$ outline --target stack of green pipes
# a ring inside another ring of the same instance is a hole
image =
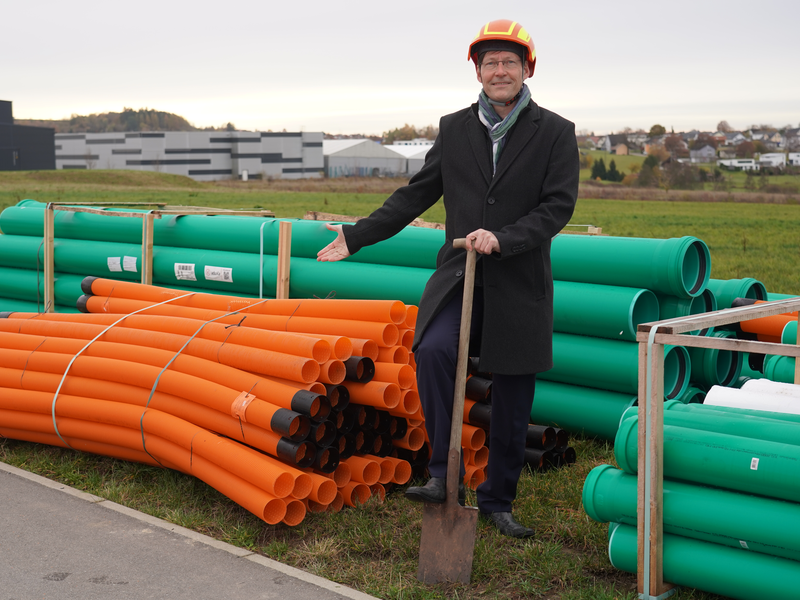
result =
[[[423,289],[435,266],[436,254],[444,241],[444,231],[407,227],[391,239],[368,248],[339,263],[317,263],[316,252],[336,237],[319,221],[228,216],[164,216],[154,220],[153,283],[178,289],[254,297],[274,297],[276,292],[279,225],[282,220],[292,222],[291,259],[291,296],[297,298],[396,299],[408,304],[418,304]],[[142,220],[136,217],[111,217],[81,212],[55,211],[55,310],[73,309],[80,294],[80,280],[87,275],[112,279],[135,281],[141,280]],[[42,241],[45,204],[30,200],[24,200],[0,213],[0,301],[0,310],[37,310],[43,296],[43,252]],[[10,306],[5,299],[31,303],[32,307]]]
[[[672,583],[744,600],[797,598],[797,584],[800,579],[800,541],[795,524],[800,523],[800,416],[788,414],[666,401],[664,405],[664,462],[663,509],[664,536],[663,577]],[[637,512],[638,420],[637,407],[625,412],[615,443],[615,456],[621,470],[605,464],[589,472],[583,488],[583,504],[588,516],[597,521],[610,523],[609,554],[613,566],[632,573],[637,573]]]
[[[554,368],[539,375],[531,422],[613,441],[623,412],[636,401],[638,382],[636,327],[640,323],[707,312],[741,297],[766,298],[764,286],[754,280],[710,280],[710,255],[705,242],[690,236],[663,240],[606,236],[557,235],[552,242],[552,263],[554,278]],[[446,236],[442,230],[407,227],[391,238],[338,263],[317,263],[315,253],[334,238],[323,222],[294,219],[191,215],[163,217],[154,221],[153,284],[177,289],[270,298],[276,293],[279,221],[292,222],[290,297],[328,297],[362,299],[398,299],[407,304],[417,304]],[[81,212],[55,211],[55,311],[74,312],[84,275],[135,281],[141,279],[141,219],[134,217],[109,217]],[[44,288],[42,271],[44,203],[24,200],[0,213],[0,298],[0,311],[41,311]],[[742,357],[726,351],[692,349],[677,346],[665,348],[665,398],[698,403],[711,385],[735,385],[745,362]],[[729,335],[733,333],[703,330],[696,335]]]

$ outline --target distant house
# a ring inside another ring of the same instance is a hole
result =
[[[599,138],[594,136],[582,135],[577,135],[576,139],[578,146],[587,149],[596,149],[598,142]]]
[[[628,137],[626,134],[610,134],[601,138],[600,149],[610,153],[613,152],[616,147],[623,143],[626,147],[626,155],[629,144]]]
[[[781,168],[786,168],[786,153],[764,153],[759,156],[758,163],[760,167]]]
[[[729,170],[744,171],[755,171],[759,170],[759,166],[754,159],[722,159],[717,161],[717,165],[725,168]]]
[[[794,166],[800,166],[800,152],[794,152],[792,153],[788,153],[788,161],[789,165]]]
[[[740,132],[729,132],[725,134],[725,145],[731,145],[735,146],[739,144],[749,140]]]
[[[712,138],[717,141],[718,144],[723,144],[727,143],[727,136],[725,132],[723,132],[717,131],[711,135]]]
[[[711,163],[717,158],[716,149],[710,145],[705,145],[699,149],[690,150],[690,161],[693,163]]]
[[[719,159],[732,159],[736,158],[736,148],[732,146],[720,146],[717,151]]]
[[[620,143],[611,148],[611,153],[617,155],[629,155],[629,150],[628,145],[624,143]]]
[[[789,150],[800,150],[800,128],[795,129],[789,129],[785,131],[784,138],[784,142],[783,146]]]

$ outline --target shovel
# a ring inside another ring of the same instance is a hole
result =
[[[458,485],[460,477],[462,425],[468,362],[469,343],[475,274],[476,251],[467,251],[457,363],[446,482],[446,501],[442,504],[424,504],[423,517],[417,578],[424,583],[457,582],[466,584],[470,582],[473,560],[478,511],[476,507],[462,507],[458,502]],[[453,240],[453,248],[466,248],[466,238]]]

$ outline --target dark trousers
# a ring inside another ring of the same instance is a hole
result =
[[[518,375],[492,374],[492,415],[489,436],[489,459],[486,481],[477,488],[478,508],[485,513],[510,511],[516,492],[517,483],[524,464],[525,437],[534,395],[536,374]],[[463,294],[459,292],[429,324],[415,353],[418,388],[431,448],[429,471],[432,477],[446,477],[459,335]],[[483,300],[480,287],[475,290],[470,339],[470,348],[479,348],[483,313]],[[461,470],[462,479],[465,472],[462,459]]]

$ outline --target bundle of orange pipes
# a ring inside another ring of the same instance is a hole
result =
[[[0,435],[97,453],[172,468],[200,478],[269,523],[299,524],[307,511],[336,510],[365,501],[372,495],[382,498],[390,485],[407,483],[414,469],[424,469],[428,456],[411,349],[417,307],[391,301],[341,300],[260,300],[182,291],[87,277],[79,306],[89,314],[50,314],[6,313],[0,322]],[[483,461],[483,438],[474,431],[465,436],[469,469],[467,480],[473,487],[483,479],[474,463]]]

